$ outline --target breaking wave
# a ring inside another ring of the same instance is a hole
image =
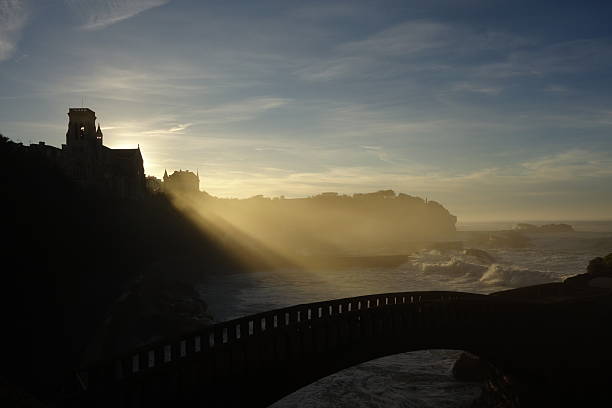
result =
[[[483,286],[518,287],[546,283],[555,281],[559,278],[548,272],[497,262],[490,263],[483,259],[456,251],[445,253],[437,251],[424,251],[416,256],[407,266],[411,269],[427,276],[447,280],[459,281],[463,283],[470,283],[476,286]]]
[[[498,264],[492,264],[482,276],[480,277],[479,282],[486,284],[497,285],[501,285],[511,287],[519,287],[547,283],[558,280],[548,272],[535,271],[515,266],[502,265]]]

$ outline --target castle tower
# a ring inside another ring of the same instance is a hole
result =
[[[96,131],[95,119],[96,120],[95,112],[87,108],[70,108],[68,112],[69,120],[68,130],[66,134],[66,145],[71,148],[78,146],[102,146],[102,133],[98,126]]]

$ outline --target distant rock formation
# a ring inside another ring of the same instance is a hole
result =
[[[515,230],[509,230],[505,231],[483,232],[470,232],[466,240],[466,243],[471,246],[486,248],[523,248],[531,246],[530,239],[519,232]]]
[[[346,195],[330,192],[303,198],[265,197],[260,195],[245,199],[232,199],[212,197],[203,192],[174,197],[178,201],[185,201],[185,207],[194,208],[207,217],[218,217],[243,230],[257,240],[271,246],[277,252],[291,256],[304,254],[313,255],[372,255],[404,253],[415,242],[451,241],[456,238],[456,217],[438,202],[388,190],[382,190],[377,192]]]
[[[496,260],[492,255],[487,252],[483,250],[473,248],[469,248],[469,249],[464,250],[464,254],[470,256],[472,256],[486,263],[492,263],[496,262]]]
[[[575,232],[574,228],[570,225],[561,223],[557,224],[546,224],[538,226],[533,224],[522,223],[518,223],[514,228],[514,230],[525,232],[544,232],[548,233],[567,232]]]

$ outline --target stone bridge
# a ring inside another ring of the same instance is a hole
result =
[[[562,387],[571,399],[575,394],[558,381],[570,384],[578,373],[573,370],[594,370],[594,358],[601,364],[612,359],[602,357],[601,351],[610,346],[610,335],[598,329],[610,324],[609,295],[574,298],[565,297],[563,283],[531,288],[528,296],[499,296],[452,292],[416,292],[379,294],[299,305],[227,321],[177,339],[152,344],[124,356],[90,367],[76,374],[82,390],[67,400],[65,406],[118,407],[264,407],[316,380],[343,369],[372,359],[403,352],[427,349],[448,349],[465,350],[480,356],[504,372],[518,377],[527,384],[535,384],[539,387]],[[567,350],[581,350],[576,353]]]

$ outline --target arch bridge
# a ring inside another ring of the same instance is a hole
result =
[[[149,345],[126,355],[87,368],[76,375],[83,390],[66,402],[65,406],[118,407],[264,407],[316,380],[343,369],[373,359],[403,352],[427,349],[447,349],[466,350],[483,358],[505,373],[511,373],[527,383],[546,387],[563,377],[569,384],[575,376],[565,374],[577,367],[591,368],[593,359],[601,360],[601,350],[610,344],[610,335],[596,328],[610,323],[609,295],[571,300],[563,296],[563,283],[534,288],[529,299],[455,292],[408,292],[379,294],[297,305],[220,323],[172,341],[168,340]],[[567,352],[580,348],[580,355]]]

